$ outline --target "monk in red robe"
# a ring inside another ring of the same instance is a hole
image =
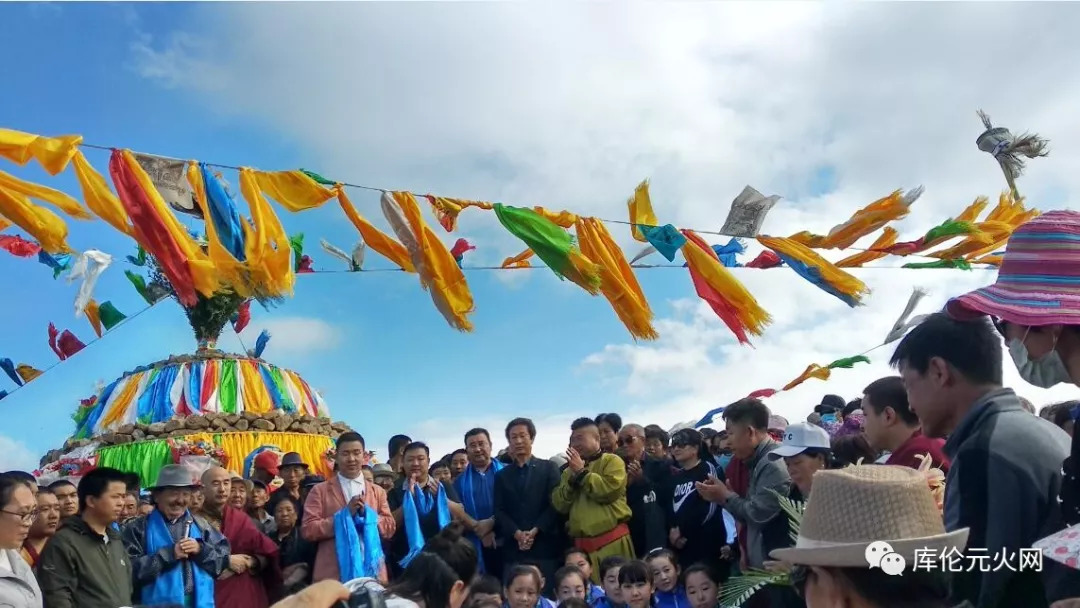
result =
[[[280,592],[281,577],[277,545],[260,531],[246,513],[227,505],[230,495],[232,473],[215,466],[204,473],[202,481],[205,498],[201,514],[228,539],[231,551],[228,567],[217,580],[215,586],[215,605],[233,608],[269,608],[271,598],[276,598]]]

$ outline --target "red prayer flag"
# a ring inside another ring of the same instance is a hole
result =
[[[58,357],[62,360],[66,359],[66,355],[58,348],[57,341],[59,336],[59,332],[53,323],[50,321],[48,329],[48,336],[49,346]]]
[[[235,332],[238,333],[242,332],[248,325],[251,319],[250,308],[251,300],[247,300],[242,303],[238,309],[236,318],[233,321],[233,327]]]
[[[751,261],[745,265],[745,267],[763,269],[773,268],[779,266],[782,262],[778,255],[774,252],[770,250],[764,250],[756,257]]]
[[[770,397],[776,394],[778,391],[774,389],[760,389],[750,393],[746,398],[755,398],[757,399]]]
[[[41,251],[41,247],[36,243],[27,240],[15,235],[0,235],[0,249],[3,249],[16,256],[27,258],[35,256]]]
[[[59,350],[65,355],[62,358],[66,359],[72,356],[84,348],[85,344],[80,340],[69,330],[65,330],[59,335],[58,346]]]
[[[119,199],[132,221],[135,238],[144,249],[156,258],[163,272],[172,285],[181,304],[188,307],[196,305],[197,297],[193,277],[182,250],[151,203],[148,195],[139,184],[125,158],[119,150],[114,150],[110,159],[109,168]]]
[[[455,259],[459,259],[463,257],[464,253],[476,249],[476,247],[471,244],[464,238],[459,238],[455,243],[451,249],[450,252]]]

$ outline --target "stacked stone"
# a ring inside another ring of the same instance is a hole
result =
[[[294,415],[277,411],[263,415],[248,412],[237,414],[206,413],[174,418],[167,421],[150,424],[128,424],[120,426],[113,432],[106,433],[94,438],[78,440],[70,439],[65,443],[62,453],[98,441],[102,446],[126,444],[139,441],[177,437],[199,433],[218,433],[264,431],[269,432],[284,432],[325,435],[335,440],[341,433],[351,430],[348,424],[341,422],[334,422],[327,418],[318,418],[308,415]]]

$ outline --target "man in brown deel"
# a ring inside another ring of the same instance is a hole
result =
[[[623,460],[614,454],[601,452],[599,430],[595,421],[581,417],[572,423],[571,447],[566,450],[567,466],[562,474],[560,482],[552,494],[552,504],[558,511],[569,516],[568,531],[574,542],[575,547],[587,553],[593,569],[593,582],[599,584],[602,571],[601,563],[606,557],[619,556],[632,560],[635,555],[628,524],[632,514],[626,500],[627,471]]]

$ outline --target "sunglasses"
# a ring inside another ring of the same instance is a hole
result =
[[[617,439],[617,446],[626,446],[630,445],[634,443],[640,439],[643,440],[644,438],[634,436],[623,438],[621,437]]]
[[[991,320],[994,327],[999,333],[1001,336],[1005,337],[1007,329],[1008,323],[1000,318],[992,317],[991,316]]]

